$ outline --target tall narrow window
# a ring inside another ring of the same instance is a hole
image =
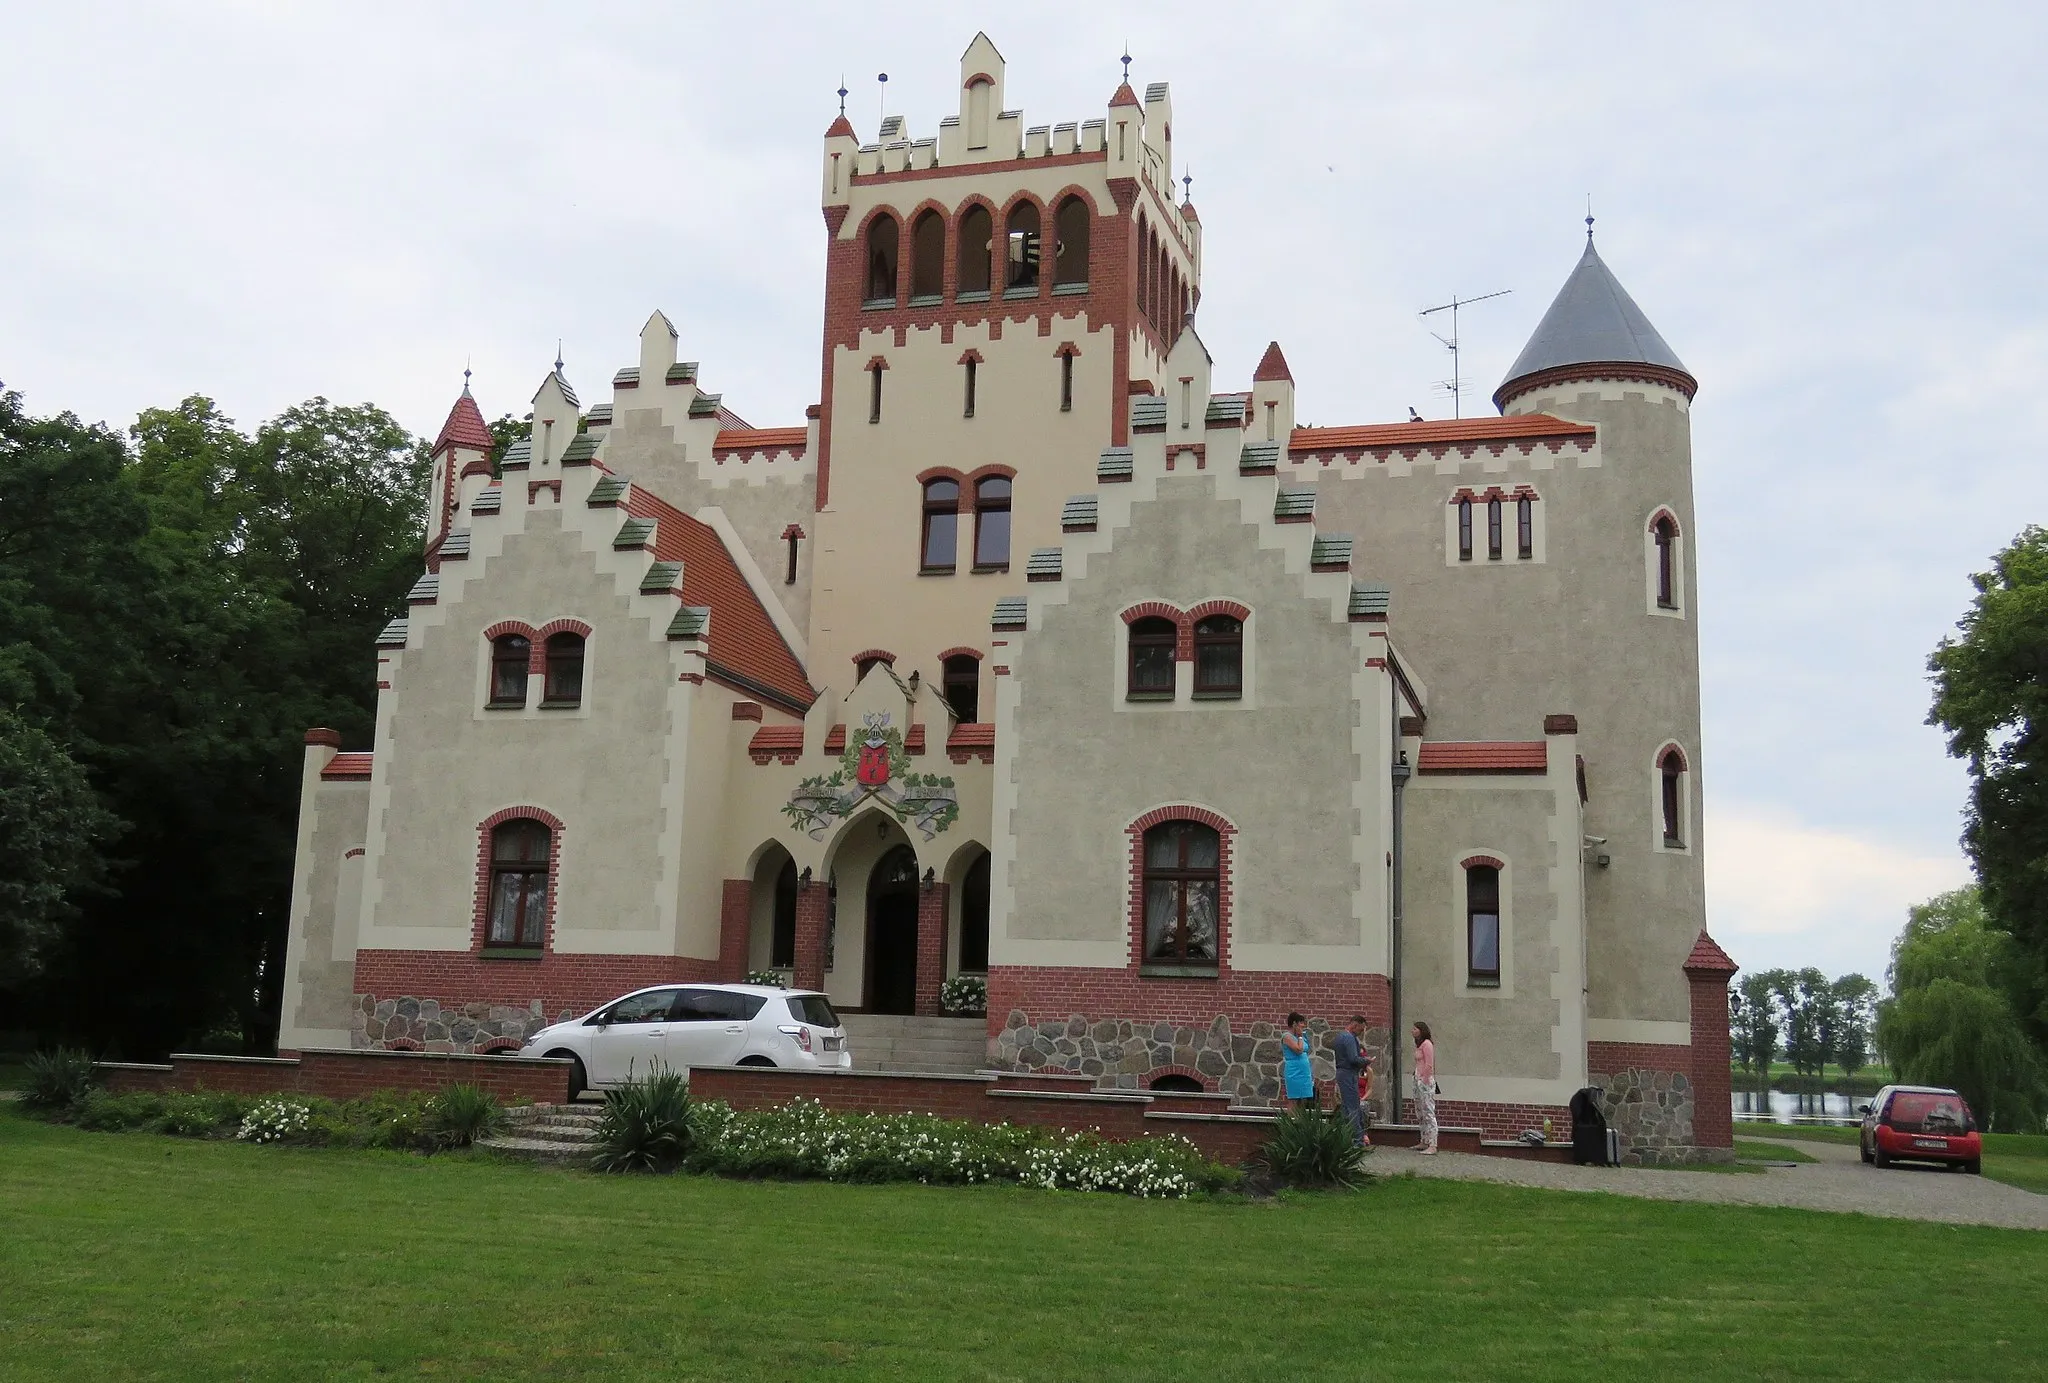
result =
[[[1517,499],[1517,507],[1518,557],[1522,560],[1530,560],[1533,556],[1533,499],[1525,494]]]
[[[921,545],[921,567],[925,572],[952,571],[956,566],[959,488],[958,482],[940,478],[924,485]]]
[[[965,655],[956,655],[945,660],[943,667],[943,691],[945,699],[955,719],[962,723],[975,723],[978,719],[978,695],[979,659]]]
[[[1499,985],[1500,979],[1500,872],[1495,866],[1474,864],[1465,870],[1468,953],[1468,984],[1479,986]]]
[[[985,973],[988,967],[989,912],[991,856],[984,851],[970,868],[962,884],[960,910],[960,942],[957,969],[962,972]]]
[[[897,295],[897,272],[899,231],[897,222],[891,216],[881,215],[869,226],[867,241],[867,276],[865,297],[868,304],[895,303]]]
[[[494,827],[491,838],[488,945],[539,949],[543,945],[548,907],[551,831],[539,821],[520,818]]]
[[[1652,531],[1655,548],[1655,572],[1657,605],[1663,609],[1677,609],[1676,565],[1678,529],[1669,514],[1660,514],[1653,525]]]
[[[791,525],[785,534],[787,543],[787,563],[785,585],[794,585],[797,579],[798,569],[799,546],[802,535],[800,531],[795,525]]]
[[[958,234],[956,281],[956,299],[972,294],[987,295],[990,289],[992,256],[992,216],[986,207],[977,204],[969,207],[961,217]]]
[[[493,643],[491,688],[489,704],[496,707],[523,707],[526,703],[531,651],[530,641],[522,635],[510,634],[498,637]]]
[[[964,364],[964,382],[965,393],[963,417],[970,418],[975,417],[977,385],[977,362],[970,357]]]
[[[967,91],[967,127],[968,149],[982,149],[988,147],[992,94],[992,84],[986,80],[972,82]]]
[[[927,305],[937,302],[941,297],[944,254],[944,220],[937,211],[928,209],[917,218],[912,229],[912,267],[911,288],[912,302]]]
[[[1012,489],[1011,480],[1001,477],[987,477],[977,482],[975,490],[975,516],[976,520],[974,566],[976,570],[999,570],[1008,568],[1010,557],[1011,510]]]
[[[878,424],[881,418],[884,368],[878,363],[871,366],[869,370],[871,377],[870,406],[870,424]]]
[[[1194,691],[1199,695],[1224,698],[1242,695],[1243,625],[1237,618],[1227,615],[1211,615],[1196,623],[1194,632],[1195,660]]]
[[[769,963],[772,968],[784,969],[793,968],[795,964],[796,909],[799,880],[794,860],[786,857],[776,879],[773,900],[773,914]]]
[[[1071,196],[1060,204],[1056,216],[1055,286],[1084,285],[1089,281],[1089,207],[1079,196]]]
[[[1220,841],[1217,831],[1195,821],[1170,821],[1147,830],[1143,841],[1144,959],[1150,963],[1213,969],[1217,964],[1220,875]]]
[[[1501,499],[1494,497],[1487,501],[1488,550],[1489,560],[1497,561],[1501,559],[1503,552],[1503,516]]]
[[[580,705],[583,683],[585,644],[583,636],[573,633],[557,633],[547,640],[545,654],[545,681],[542,706],[571,707]]]
[[[1005,282],[1006,291],[1017,292],[1036,289],[1039,281],[1040,255],[1040,220],[1037,205],[1028,201],[1020,203],[1010,211],[1007,228],[1007,262]]]
[[[1129,625],[1127,696],[1131,699],[1150,699],[1171,698],[1175,688],[1175,648],[1178,631],[1173,621],[1157,616],[1136,620]]]
[[[1459,561],[1471,562],[1473,555],[1473,525],[1472,502],[1469,497],[1461,497],[1457,502],[1457,516]]]
[[[1680,849],[1684,847],[1684,810],[1685,802],[1684,783],[1686,768],[1684,757],[1675,746],[1664,751],[1659,764],[1664,843],[1667,848]]]
[[[1074,358],[1070,353],[1060,356],[1061,365],[1060,409],[1064,412],[1072,411],[1073,391],[1073,364]]]

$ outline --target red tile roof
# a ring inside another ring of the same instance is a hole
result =
[[[373,754],[369,752],[345,752],[336,754],[321,772],[322,779],[329,781],[368,781],[371,777],[373,762]]]
[[[1127,81],[1124,81],[1112,96],[1108,104],[1112,108],[1120,106],[1140,106],[1140,102],[1136,94]]]
[[[1575,439],[1591,440],[1595,435],[1595,427],[1543,414],[1531,414],[1506,417],[1430,421],[1341,427],[1296,427],[1289,441],[1289,451],[1297,452],[1425,445],[1443,443]]]
[[[1702,929],[1693,948],[1682,968],[1688,972],[1731,974],[1740,968],[1709,935],[1706,931]]]
[[[785,427],[787,428],[721,429],[714,438],[714,451],[768,451],[791,450],[801,452],[807,444],[809,430],[804,427]]]
[[[764,725],[751,736],[749,748],[752,753],[761,754],[794,751],[802,751],[804,740],[804,727],[800,725]]]
[[[1271,341],[1252,376],[1254,382],[1280,381],[1293,382],[1290,370],[1277,341]]]
[[[453,406],[429,454],[438,454],[444,447],[452,445],[475,450],[489,451],[495,442],[472,395],[466,388]]]
[[[954,726],[948,738],[947,749],[974,749],[992,747],[995,741],[995,727],[993,723],[971,722],[961,722]]]
[[[1547,741],[1538,740],[1522,742],[1489,742],[1425,741],[1421,746],[1417,770],[1423,773],[1540,773],[1547,770]]]
[[[826,132],[826,138],[840,137],[857,138],[854,128],[843,112],[838,115]]]
[[[654,559],[683,563],[682,603],[712,609],[707,663],[711,672],[720,673],[788,709],[806,711],[816,698],[804,669],[753,592],[716,531],[636,485],[629,491],[625,510],[631,517],[656,519]]]

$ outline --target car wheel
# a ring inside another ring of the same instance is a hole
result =
[[[741,1058],[737,1064],[741,1066],[752,1067],[762,1067],[775,1068],[775,1063],[769,1058],[762,1055],[750,1055]]]
[[[1890,1167],[1892,1163],[1892,1157],[1880,1147],[1874,1147],[1872,1159],[1875,1166],[1881,1169]]]
[[[1971,1159],[1961,1165],[1963,1170],[1968,1174],[1981,1175],[1981,1159]]]
[[[552,1059],[568,1058],[571,1062],[567,1099],[573,1103],[584,1093],[587,1087],[587,1076],[585,1068],[579,1057],[570,1052],[558,1050],[548,1053],[548,1057]]]

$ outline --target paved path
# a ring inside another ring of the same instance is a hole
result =
[[[1407,1149],[1379,1148],[1368,1163],[1374,1175],[1412,1174],[1562,1190],[1599,1191],[1657,1199],[1800,1208],[1942,1222],[2048,1230],[2048,1197],[1976,1176],[1931,1167],[1897,1166],[1882,1171],[1862,1164],[1855,1146],[1790,1141],[1781,1143],[1820,1160],[1756,1173],[1702,1172],[1624,1167],[1606,1168],[1532,1162],[1449,1152],[1426,1157]],[[1745,1141],[1757,1135],[1744,1130]]]

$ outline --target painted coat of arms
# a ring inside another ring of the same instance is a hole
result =
[[[800,783],[782,809],[796,828],[814,839],[823,839],[833,826],[870,801],[891,813],[903,825],[916,827],[928,841],[957,821],[959,808],[952,777],[914,773],[899,730],[892,726],[887,712],[869,712],[858,734],[850,739],[837,769],[829,775],[811,777]]]

